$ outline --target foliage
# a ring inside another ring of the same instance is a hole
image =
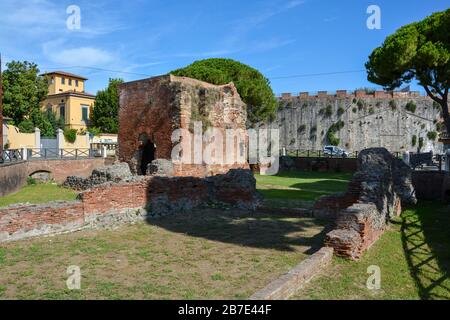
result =
[[[247,104],[248,118],[251,123],[266,120],[274,116],[278,106],[275,96],[270,86],[270,82],[257,70],[239,62],[229,59],[214,58],[197,61],[184,68],[172,71],[171,74],[189,77],[208,82],[213,84],[220,85],[233,82],[237,89],[243,101]]]
[[[357,111],[358,111],[356,107],[353,107],[352,110],[353,113],[357,113]]]
[[[427,136],[429,140],[435,141],[437,137],[437,132],[435,131],[431,131],[427,133]]]
[[[397,108],[397,104],[395,100],[390,100],[389,105],[391,109],[391,110],[395,111]]]
[[[64,132],[64,136],[66,141],[70,143],[74,143],[76,141],[77,135],[77,130],[75,129],[65,129]]]
[[[35,128],[33,123],[30,119],[26,119],[19,123],[18,126],[17,126],[22,133],[33,133]]]
[[[26,61],[22,62],[16,61],[12,61],[6,64],[7,69],[3,73],[3,86],[4,94],[3,99],[4,115],[13,119],[15,124],[18,125],[31,116],[34,112],[39,112],[40,106],[40,102],[44,100],[48,92],[47,83],[45,79],[41,76],[39,76],[39,70],[36,64]]]
[[[415,113],[417,107],[415,103],[413,101],[409,101],[406,105],[405,107],[406,109],[407,110],[413,113]]]
[[[37,180],[30,176],[27,178],[27,185],[35,185],[37,184]]]
[[[335,123],[328,129],[327,134],[327,140],[330,145],[334,145],[335,146],[339,145],[340,141],[340,139],[336,137],[336,133],[342,129],[344,127],[345,123],[343,121],[339,121]]]
[[[361,110],[362,110],[365,104],[364,103],[362,100],[358,100],[357,103],[358,109]]]
[[[303,124],[301,125],[300,125],[297,131],[299,134],[303,133],[305,131],[306,127],[307,126]]]
[[[450,116],[448,108],[448,95],[450,84],[450,8],[445,11],[438,12],[420,21],[403,26],[393,34],[387,37],[383,44],[372,52],[366,65],[369,81],[381,85],[387,89],[392,90],[416,79],[432,99],[441,105],[446,126],[448,132],[450,132]]]
[[[94,104],[91,116],[92,126],[104,133],[118,133],[118,119],[119,99],[118,86],[123,83],[123,79],[109,79],[109,83],[107,89],[98,91]]]
[[[418,147],[420,151],[422,149],[424,145],[424,141],[423,137],[420,137],[419,140],[419,144]]]
[[[417,135],[413,135],[412,138],[412,143],[411,143],[413,147],[416,146],[417,142]]]
[[[332,115],[332,107],[331,105],[327,105],[325,112],[325,114],[328,118],[329,117]]]

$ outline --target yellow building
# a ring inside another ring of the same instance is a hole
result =
[[[79,131],[86,130],[89,124],[89,119],[95,100],[95,95],[90,94],[85,92],[85,81],[88,79],[78,75],[62,71],[57,71],[42,74],[47,78],[48,84],[48,96],[41,104],[41,109],[44,111],[51,110],[59,117],[64,118],[67,127],[79,130]]]

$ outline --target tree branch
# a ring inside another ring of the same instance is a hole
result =
[[[430,89],[429,89],[427,85],[423,85],[423,86],[429,97],[440,104],[443,104],[441,103],[445,100],[439,98],[432,93]]]

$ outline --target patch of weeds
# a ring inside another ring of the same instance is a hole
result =
[[[212,275],[211,278],[214,281],[221,281],[225,280],[225,277],[220,273],[216,273]]]
[[[412,113],[415,113],[417,108],[417,105],[412,101],[410,101],[406,104],[405,109],[408,111]]]

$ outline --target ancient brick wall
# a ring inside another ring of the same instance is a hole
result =
[[[73,175],[84,177],[86,177],[90,175],[93,169],[109,164],[112,160],[101,158],[92,158],[94,159],[62,160],[61,159],[49,160],[24,161],[7,164],[2,164],[0,167],[0,197],[19,191],[26,183],[28,176],[38,173],[47,173],[50,179],[52,179],[58,183],[64,182],[67,177]]]
[[[83,203],[77,201],[72,202],[57,202],[41,205],[19,205],[6,207],[0,209],[0,241],[11,240],[15,240],[38,235],[58,233],[62,232],[75,230],[83,226],[84,218]]]
[[[171,139],[172,133],[177,129],[183,129],[193,132],[195,121],[201,121],[203,125],[200,130],[205,130],[210,127],[218,128],[223,135],[223,147],[226,142],[225,129],[241,129],[240,139],[245,143],[246,139],[245,123],[247,118],[245,105],[240,98],[233,84],[218,86],[188,78],[167,75],[148,79],[126,83],[120,86],[119,131],[119,159],[129,164],[133,174],[144,174],[142,164],[146,145],[150,143],[156,147],[154,159],[172,159],[172,149],[178,142],[173,143]],[[180,176],[204,176],[225,172],[233,167],[248,168],[246,163],[232,166],[220,161],[215,165],[193,162],[188,164],[176,165],[174,174]],[[193,152],[195,145],[192,140],[189,150],[186,145],[184,152]]]
[[[344,89],[332,94],[323,91],[317,95],[312,96],[307,93],[300,93],[297,97],[290,94],[284,94],[280,99],[281,108],[277,111],[277,116],[272,126],[280,129],[280,147],[285,147],[289,150],[322,150],[323,146],[330,143],[327,140],[327,133],[330,127],[339,121],[343,121],[344,127],[334,135],[340,139],[339,146],[350,151],[358,151],[373,147],[384,147],[391,151],[417,151],[417,142],[420,137],[424,139],[423,151],[441,152],[442,146],[437,140],[430,140],[427,136],[428,132],[438,131],[438,123],[442,121],[439,108],[437,108],[431,99],[414,92],[387,92],[379,91],[369,94],[364,91],[359,91],[355,93],[347,93]],[[417,106],[414,112],[407,110],[406,105],[411,101]],[[416,138],[416,146],[412,143],[414,134]]]
[[[347,192],[319,198],[313,209],[313,216],[333,219],[335,229],[326,235],[325,245],[335,248],[335,254],[353,259],[359,259],[364,251],[368,249],[379,237],[384,231],[390,219],[401,214],[401,204],[413,204],[417,201],[411,179],[411,169],[404,164],[401,160],[393,158],[391,154],[383,148],[364,149],[360,154],[358,160],[358,169],[349,184]]]
[[[31,175],[34,173],[42,171],[46,172],[50,172],[50,177],[58,183],[63,183],[68,176],[73,176],[88,177],[94,169],[111,163],[112,160],[105,158],[90,158],[88,159],[80,159],[72,160],[64,159],[27,161],[27,175]]]
[[[16,240],[29,237],[53,234],[86,228],[109,227],[125,223],[147,220],[151,218],[173,213],[185,213],[201,205],[207,205],[211,203],[220,203],[243,209],[255,209],[260,199],[256,191],[256,181],[249,170],[231,170],[227,174],[214,176],[206,178],[192,177],[166,177],[156,176],[136,177],[130,182],[106,183],[85,191],[79,195],[79,201],[61,202],[56,202],[40,205],[16,205],[0,208],[0,241]]]

